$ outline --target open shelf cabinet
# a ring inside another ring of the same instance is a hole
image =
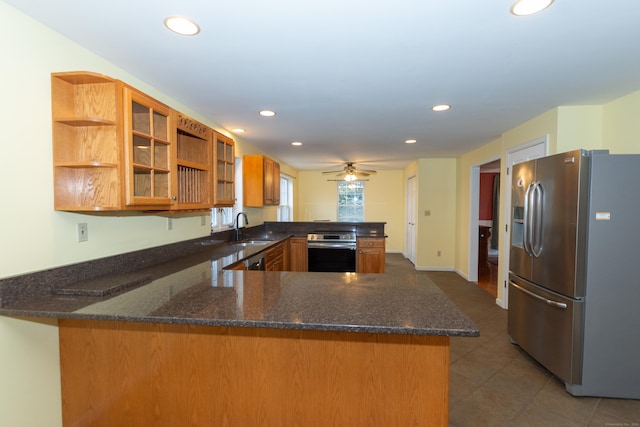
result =
[[[211,186],[212,186],[212,130],[206,126],[182,114],[176,113],[176,144],[177,148],[176,161],[176,169],[178,174],[176,194],[178,206],[182,209],[207,209],[213,206]]]
[[[121,99],[118,81],[100,74],[83,72],[53,73],[51,78],[52,96],[52,131],[54,174],[54,207],[59,210],[91,211],[120,209],[122,197],[121,190],[121,131],[117,125],[121,119]]]

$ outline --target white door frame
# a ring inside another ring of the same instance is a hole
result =
[[[510,252],[511,208],[511,171],[513,165],[531,159],[542,157],[548,154],[548,135],[544,135],[509,149],[505,153],[506,162],[502,170],[506,171],[504,182],[503,206],[502,219],[502,238],[499,239],[499,247],[500,251],[499,262],[502,275],[502,287],[498,286],[498,295],[495,303],[505,309],[508,309],[508,281]]]
[[[405,257],[415,265],[416,263],[417,234],[416,230],[417,206],[417,193],[416,195],[417,186],[416,175],[407,176],[406,189],[406,219],[407,217],[406,232]]]
[[[469,207],[469,240],[468,265],[467,269],[468,273],[467,281],[477,282],[478,278],[478,250],[479,238],[478,234],[479,220],[479,203],[480,181],[480,167],[485,164],[490,163],[497,160],[501,160],[500,157],[492,157],[472,165],[470,169],[470,184]]]

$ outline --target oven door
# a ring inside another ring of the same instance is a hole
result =
[[[323,243],[309,242],[308,251],[308,272],[356,272],[356,249],[355,245],[349,245],[330,243]]]

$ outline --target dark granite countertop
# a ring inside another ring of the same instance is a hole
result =
[[[378,333],[457,336],[479,336],[478,328],[426,275],[412,272],[405,274],[309,273],[297,272],[267,272],[223,270],[226,266],[264,250],[271,246],[243,247],[206,238],[193,241],[183,248],[197,247],[192,252],[151,266],[69,283],[64,274],[53,274],[48,282],[42,274],[36,279],[24,276],[24,293],[15,291],[21,284],[21,277],[15,277],[0,284],[0,316],[73,318],[164,323],[319,330]]]

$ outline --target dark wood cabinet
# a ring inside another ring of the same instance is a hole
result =
[[[307,237],[292,237],[289,239],[290,245],[290,271],[304,272],[308,271],[308,258]]]
[[[359,273],[384,273],[385,269],[385,238],[357,238],[356,271]]]
[[[280,165],[272,159],[262,155],[245,155],[243,158],[243,205],[250,207],[277,206],[280,202]]]
[[[479,226],[478,251],[478,275],[487,275],[490,273],[488,261],[488,250],[491,233],[490,231],[491,227],[487,226]]]

